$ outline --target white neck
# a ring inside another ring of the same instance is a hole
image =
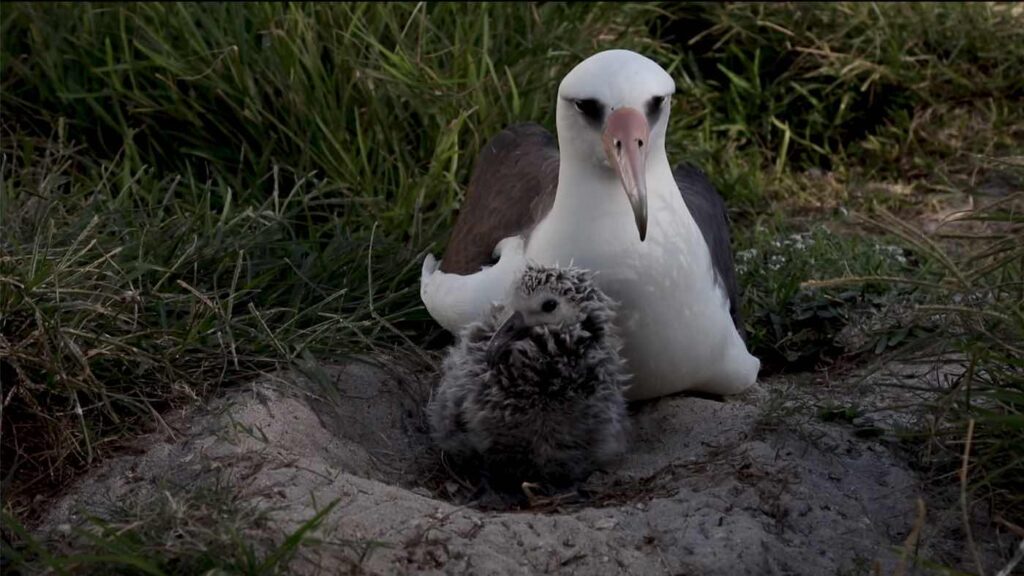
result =
[[[570,156],[563,156],[559,169],[559,183],[557,193],[550,215],[568,223],[578,223],[585,226],[589,218],[610,211],[621,212],[631,223],[633,219],[630,205],[617,175],[612,169],[605,167],[595,167],[590,161]],[[652,152],[646,159],[646,176],[648,199],[649,204],[654,204],[664,195],[677,192],[656,185],[667,177],[671,180],[671,169],[663,146],[652,146]]]

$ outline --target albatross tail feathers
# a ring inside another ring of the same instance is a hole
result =
[[[524,244],[521,237],[503,239],[496,248],[495,252],[500,258],[493,266],[484,268],[473,274],[461,275],[440,271],[440,264],[431,253],[424,258],[421,276],[421,298],[431,317],[449,331],[457,334],[465,326],[486,314],[494,303],[504,301],[509,289],[521,274],[524,266]]]
[[[428,277],[438,270],[440,263],[431,253],[427,253],[424,259],[421,270],[421,281]]]

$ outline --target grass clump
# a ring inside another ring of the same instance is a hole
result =
[[[172,574],[222,574],[259,575],[289,574],[301,549],[315,539],[312,534],[332,512],[338,501],[329,504],[289,533],[269,537],[274,520],[266,510],[253,505],[240,497],[233,485],[213,482],[184,490],[163,490],[143,500],[129,498],[125,501],[111,502],[103,517],[91,516],[87,525],[73,528],[64,541],[45,545],[31,536],[12,518],[5,518],[5,525],[15,525],[23,540],[14,545],[3,541],[4,556],[18,565],[28,566],[30,562],[52,574],[134,574],[156,576]],[[343,543],[359,547],[365,544]]]
[[[403,4],[222,5],[152,4],[101,7],[81,3],[66,6],[16,5],[4,17],[4,95],[9,117],[18,118],[19,130],[46,136],[61,117],[66,122],[69,140],[88,146],[94,156],[109,159],[123,153],[130,167],[149,166],[173,172],[193,167],[216,174],[235,190],[237,203],[261,202],[271,191],[266,177],[277,164],[301,175],[313,172],[331,185],[329,201],[350,227],[365,228],[379,221],[384,236],[401,235],[414,246],[435,238],[438,225],[450,225],[450,210],[458,201],[473,153],[488,137],[514,119],[532,119],[551,124],[553,90],[562,76],[581,56],[599,47],[594,38],[604,33],[604,44],[625,38],[638,10],[607,6]]]
[[[986,499],[998,514],[1018,522],[1024,515],[1024,491],[1020,490],[1024,471],[1024,293],[1024,191],[980,207],[956,213],[929,235],[883,212],[877,221],[879,226],[896,234],[942,270],[940,280],[925,290],[926,301],[917,308],[919,325],[925,323],[936,328],[931,352],[939,359],[953,358],[962,369],[934,401],[935,415],[928,433],[929,445],[936,449],[939,463],[956,464],[966,497]],[[952,242],[947,247],[938,243],[943,237]]]
[[[3,179],[5,253],[0,264],[0,346],[5,393],[3,465],[9,505],[18,501],[19,490],[48,491],[102,454],[127,431],[153,429],[165,408],[199,399],[222,384],[240,381],[292,358],[302,350],[339,352],[373,344],[384,346],[399,339],[384,327],[407,317],[415,294],[414,266],[398,267],[369,257],[371,249],[402,253],[385,238],[370,244],[370,231],[351,231],[316,207],[326,186],[310,177],[252,207],[232,203],[233,192],[225,183],[178,175],[161,177],[148,168],[133,170],[118,160],[101,166],[99,181],[76,173],[89,168],[80,151],[55,149],[41,159],[9,149]],[[298,239],[296,229],[314,218],[325,221],[314,233]],[[371,302],[371,279],[391,289]],[[218,195],[228,199],[218,210],[210,206]]]
[[[1019,522],[1024,510],[1020,479],[1024,477],[1024,346],[1024,211],[1024,190],[981,205],[953,212],[931,230],[904,220],[881,207],[866,222],[913,255],[918,266],[876,271],[869,275],[837,274],[831,279],[800,282],[800,290],[842,291],[846,294],[869,290],[872,285],[886,288],[880,297],[888,301],[901,285],[911,297],[902,303],[898,329],[885,325],[874,351],[879,352],[892,345],[895,335],[915,345],[895,348],[886,360],[931,361],[948,375],[928,388],[927,424],[920,429],[906,432],[922,462],[937,469],[944,481],[954,480],[962,485],[964,509],[977,500],[985,501],[998,518]],[[831,417],[851,418],[847,412],[833,412]]]
[[[1024,14],[1018,5],[993,3],[840,3],[827,7],[817,4],[736,3],[665,6],[666,15],[653,24],[677,53],[675,74],[681,78],[683,98],[674,114],[674,143],[683,154],[699,157],[719,168],[719,182],[738,208],[760,211],[766,198],[803,205],[822,203],[821,192],[787,186],[787,181],[809,170],[834,173],[841,182],[853,184],[880,178],[896,180],[921,191],[976,190],[990,184],[989,177],[1000,178],[1001,158],[1017,154],[1024,129],[1024,47]],[[874,199],[899,200],[887,194]],[[834,201],[850,200],[846,194]]]

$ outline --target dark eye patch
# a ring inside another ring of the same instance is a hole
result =
[[[646,108],[647,108],[646,113],[649,123],[653,123],[654,121],[660,113],[666,96],[654,96],[648,102]]]
[[[542,308],[543,312],[547,313],[551,313],[557,308],[558,304],[557,300],[553,299],[548,299],[542,304]]]
[[[602,121],[604,114],[604,107],[602,103],[595,99],[577,99],[573,101],[576,108],[581,113],[589,120],[595,123],[599,123]]]

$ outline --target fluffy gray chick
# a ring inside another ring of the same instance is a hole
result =
[[[613,302],[594,284],[592,273],[583,269],[529,266],[505,306],[496,306],[489,317],[466,327],[444,361],[442,381],[428,409],[433,439],[451,457],[479,462],[490,487],[513,490],[525,481],[552,487],[569,486],[584,480],[591,472],[613,461],[625,448],[629,421],[623,394],[629,377],[619,352],[621,343],[613,325]]]

